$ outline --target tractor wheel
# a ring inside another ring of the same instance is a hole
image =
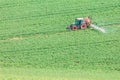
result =
[[[73,26],[72,29],[73,30],[77,30],[78,29],[77,26]]]
[[[86,29],[87,27],[87,25],[86,24],[82,24],[80,27],[82,28],[80,29]]]

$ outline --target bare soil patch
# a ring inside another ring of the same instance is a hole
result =
[[[13,37],[11,38],[7,39],[9,40],[13,40],[11,41],[18,40],[23,40],[23,37]]]

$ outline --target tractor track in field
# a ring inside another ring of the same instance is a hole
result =
[[[9,3],[5,3],[1,5],[0,6],[1,9],[4,8],[8,7],[6,8],[10,7],[8,8],[15,7],[20,6],[18,7],[23,6],[27,4],[38,4],[42,5],[40,4],[41,2],[40,0],[40,3],[37,2],[39,1],[35,2],[37,1],[23,1],[19,2],[15,2]],[[119,4],[115,4],[117,5],[111,5],[107,6],[109,5],[105,6],[109,8],[109,6],[112,7],[110,6],[115,7],[116,7],[120,6]],[[53,1],[49,1],[49,3],[48,2],[47,0],[47,4],[51,4]],[[102,4],[104,3],[98,2],[96,3],[98,4]],[[59,4],[61,2],[54,2],[57,4],[58,3]],[[75,6],[78,7],[80,6]],[[86,4],[85,3],[85,5],[86,5]],[[61,6],[62,6],[62,5],[61,4]],[[3,8],[3,6],[4,6],[4,7]]]
[[[110,9],[114,7],[119,7],[120,5],[109,5],[111,6],[101,7],[97,8],[99,7],[96,8],[92,8],[86,7],[86,9],[82,8],[75,9],[77,8],[71,8],[70,12],[69,10],[68,12],[65,8],[65,11],[64,9],[60,11],[62,12],[58,12],[54,11],[54,13],[43,14],[39,14],[42,12],[38,13],[36,14],[38,15],[30,16],[26,16],[14,18],[13,17],[11,18],[5,18],[0,20],[0,21],[4,21],[15,20],[20,20],[27,19],[25,20],[30,19],[28,20],[35,18],[40,18],[44,17],[42,18],[47,17],[58,15],[67,15],[65,14],[69,15],[73,14],[72,15],[76,14],[80,14],[79,10],[81,10],[83,14],[84,12],[85,14],[85,10],[86,12],[93,11],[98,11],[98,8],[100,10],[105,9],[106,10]],[[73,12],[75,13],[71,13],[71,11]],[[101,15],[103,14],[102,12]],[[70,9],[70,8],[69,7],[69,9]],[[78,12],[77,13],[77,11],[78,11]]]
[[[29,37],[33,37],[37,36],[35,37],[42,35],[49,35],[49,36],[53,34],[58,34],[58,35],[64,32],[65,33],[66,32],[70,32],[65,30],[63,31],[58,31],[60,32],[56,31],[52,32],[54,31],[47,31],[47,33],[45,32],[39,32],[33,33],[23,34],[13,35],[15,36],[11,35],[5,36],[1,36],[1,39],[0,40],[21,40]]]
[[[19,6],[19,7],[27,4],[31,4],[35,2],[34,0],[34,2],[28,1],[20,1],[22,2],[18,2],[6,3],[0,5],[0,9],[5,8],[11,8]]]
[[[116,22],[118,23],[111,23],[103,25],[100,26],[120,26],[120,22]]]
[[[29,33],[23,34],[25,33],[21,34],[17,34],[17,35],[12,34],[7,36],[2,36],[1,34],[0,38],[2,38],[0,40],[21,40],[28,37],[32,37],[42,35],[48,35],[52,34],[50,35],[55,34],[59,34],[67,32],[68,32],[70,31],[62,30],[60,31],[53,31],[55,32],[51,31],[47,31],[47,33],[45,32],[39,32]],[[108,25],[113,26],[120,26],[120,23],[118,21],[117,23],[113,23],[102,25],[100,26],[110,26]],[[35,25],[35,24],[34,23],[34,25]],[[36,23],[36,25],[37,25],[37,24]]]
[[[53,31],[55,32],[51,31],[47,31],[47,33],[45,32],[39,32],[33,33],[21,34],[15,35],[13,36],[12,34],[7,36],[1,36],[0,42],[1,41],[8,40],[12,41],[23,40],[30,37],[40,37],[42,35],[44,37],[43,35],[49,36],[53,34],[59,34],[57,35],[61,34],[69,32],[70,31],[62,30],[60,31]],[[101,25],[103,26],[107,26],[111,25],[112,26],[116,26],[120,27],[120,23],[109,23],[111,24]]]
[[[34,53],[34,51],[38,52],[51,49],[52,48],[53,49],[55,47],[41,47],[39,48],[24,49],[11,51],[7,50],[9,51],[1,51],[0,53],[4,53],[13,52],[29,52],[33,51]],[[96,42],[84,43],[80,43],[80,45],[90,45],[94,46],[102,43],[106,43],[107,46],[110,42],[111,45],[111,42],[118,42],[120,40],[107,40],[105,41],[100,41]],[[77,45],[73,44],[70,44],[72,45],[69,45],[69,49],[71,47],[75,47]],[[66,46],[63,47],[66,49],[67,47],[68,49],[68,45]],[[62,48],[63,46],[61,47],[59,45],[59,49],[60,48]]]

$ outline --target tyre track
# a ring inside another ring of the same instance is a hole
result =
[[[27,33],[17,34],[13,35],[15,34],[13,33],[9,35],[0,35],[0,40],[4,40],[13,38],[17,37],[21,37],[25,38],[37,35],[43,34],[44,35],[48,35],[57,34],[65,32],[70,32],[65,30],[60,30],[58,29],[57,31],[53,31],[41,32],[35,32]],[[110,26],[115,25],[120,25],[120,23],[118,22],[116,23],[112,23],[101,25],[102,26],[107,26],[112,25]],[[34,26],[39,24],[31,24],[31,25],[35,25]],[[58,30],[59,30],[59,31],[58,32]],[[30,26],[30,25],[29,25],[29,26]]]
[[[45,51],[50,49],[54,49],[54,47],[50,46],[52,47],[44,47],[38,48],[24,49],[11,51],[1,51],[0,53],[5,53],[18,52],[38,52]],[[118,40],[108,40],[104,41],[100,41],[87,43],[81,43],[78,45],[94,45],[92,46],[105,43],[118,42],[120,41]],[[70,44],[69,47],[75,47],[77,45],[72,44],[71,46]],[[63,48],[63,46],[59,46],[59,48]],[[67,48],[68,46],[64,46],[64,48]]]
[[[1,19],[0,21],[5,21],[14,20],[18,20],[29,19],[29,21],[31,17],[31,19],[35,18],[39,18],[40,17],[41,18],[54,16],[59,15],[67,15],[65,14],[70,15],[70,14],[72,15],[76,14],[74,15],[81,13],[78,11],[82,11],[83,14],[83,12],[86,13],[92,11],[97,11],[98,13],[98,9],[103,11],[103,9],[106,10],[111,10],[111,8],[116,7],[114,8],[120,7],[120,3],[119,5],[112,5],[104,7],[100,6],[102,7],[95,8],[91,8],[87,7],[76,9],[77,8],[72,8],[70,9],[69,7],[69,11],[65,9],[66,10],[61,10],[61,12],[57,12],[45,14],[37,13],[37,15],[29,16],[27,16],[14,18],[9,19],[11,18],[7,19],[8,18],[4,19]],[[104,13],[100,13],[101,15]],[[76,12],[77,11],[79,12]],[[74,13],[71,13],[72,12]],[[118,11],[118,13],[119,13],[119,12]]]

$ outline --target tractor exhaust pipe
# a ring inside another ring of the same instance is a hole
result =
[[[100,31],[104,33],[106,32],[104,28],[98,27],[97,25],[91,24],[90,27]]]

